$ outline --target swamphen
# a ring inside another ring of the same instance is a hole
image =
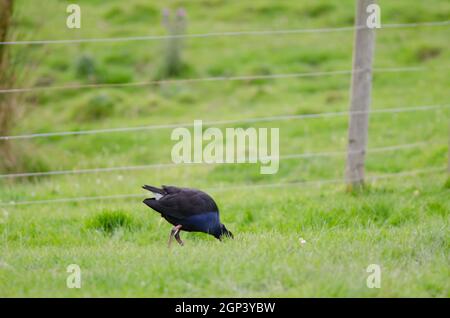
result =
[[[195,232],[203,232],[211,235],[220,240],[225,236],[233,238],[233,236],[220,221],[218,207],[212,198],[206,193],[196,189],[184,188],[163,185],[162,189],[144,184],[143,188],[154,193],[154,198],[148,198],[143,201],[147,206],[160,213],[162,217],[174,226],[171,231],[168,244],[170,248],[173,236],[181,246],[183,242],[180,237],[180,231]]]

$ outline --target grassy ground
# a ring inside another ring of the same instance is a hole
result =
[[[378,181],[359,193],[348,194],[340,184],[238,189],[211,192],[219,204],[223,221],[236,237],[222,244],[204,234],[183,233],[186,247],[165,248],[170,226],[142,204],[140,199],[0,207],[0,296],[195,296],[426,296],[450,297],[448,227],[450,204],[445,172]],[[162,85],[156,87],[42,92],[24,95],[22,104],[27,112],[13,134],[169,123],[244,118],[286,114],[304,114],[347,110],[349,75],[327,77],[239,82]],[[143,1],[80,1],[83,17],[81,30],[65,29],[65,1],[46,1],[41,5],[18,0],[16,29],[19,39],[51,39],[111,37],[165,33],[159,19],[163,6],[187,8],[189,34],[222,31],[349,26],[353,23],[353,1],[231,1],[172,1],[168,4]],[[11,181],[0,180],[0,202],[139,193],[141,184],[173,184],[206,189],[248,184],[284,183],[343,177],[345,157],[282,160],[278,174],[261,176],[257,165],[216,165],[35,178]],[[180,78],[341,70],[351,69],[352,31],[339,33],[193,39],[184,42],[184,68]],[[375,67],[425,66],[425,72],[376,74],[374,80],[373,109],[449,104],[449,27],[377,30]],[[149,80],[159,78],[164,42],[136,42],[35,46],[27,48],[22,69],[28,69],[31,82],[38,85],[60,85],[66,83],[111,83]],[[23,171],[42,171],[149,164],[170,161],[170,130],[151,131],[71,137],[55,137],[18,141],[14,144],[22,154]],[[367,155],[367,169],[369,176],[447,165],[449,109],[425,112],[371,115],[368,148],[427,141],[423,147]],[[346,148],[347,117],[263,123],[255,127],[280,127],[280,153],[284,155],[313,151],[334,151]],[[448,20],[450,4],[443,0],[417,2],[380,0],[383,24]],[[82,271],[82,289],[66,288],[67,265],[79,264]],[[380,264],[382,271],[381,289],[368,289],[366,283],[368,264]],[[93,63],[88,75],[80,71],[80,64],[87,60]],[[19,55],[25,47],[13,47]]]

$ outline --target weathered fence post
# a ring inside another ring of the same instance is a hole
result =
[[[165,58],[163,73],[164,77],[169,77],[179,75],[183,67],[183,63],[181,55],[182,51],[183,38],[181,36],[186,32],[187,22],[187,13],[183,8],[179,8],[176,13],[176,17],[172,17],[169,10],[165,9],[163,12],[163,26],[167,29],[168,35],[172,36],[168,40],[166,45]]]
[[[371,98],[372,78],[372,67],[375,39],[375,30],[367,27],[367,19],[368,15],[367,10],[368,6],[375,3],[375,0],[357,0],[356,16],[355,21],[355,35],[353,57],[353,70],[351,88],[350,112],[348,138],[348,148],[346,174],[347,184],[350,189],[361,187],[364,182],[365,156],[368,134],[368,122]]]

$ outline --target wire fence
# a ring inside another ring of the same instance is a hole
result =
[[[326,28],[304,28],[294,29],[272,30],[235,31],[219,32],[214,32],[198,34],[185,34],[163,35],[132,36],[128,37],[100,38],[71,39],[53,40],[5,41],[0,43],[0,45],[35,45],[58,44],[98,43],[113,42],[145,41],[160,40],[164,40],[176,38],[200,38],[223,37],[250,36],[286,35],[292,34],[311,33],[325,33],[338,32],[353,31],[361,29],[367,29],[367,26],[363,25],[359,26],[334,27]],[[443,21],[437,21],[409,23],[383,24],[381,29],[410,28],[424,27],[445,26],[450,24],[450,20]]]
[[[140,198],[148,197],[148,193],[142,193],[138,194],[121,194],[101,196],[88,196],[42,200],[20,201],[12,201],[5,203],[0,203],[0,207],[7,207],[28,205],[47,204],[68,203],[92,201],[99,201],[123,199]],[[256,188],[269,188],[290,187],[307,186],[311,185],[320,186],[328,184],[336,184],[343,183],[347,180],[341,178],[339,179],[326,179],[303,181],[279,183],[251,184],[246,184],[235,186],[218,187],[205,189],[208,191],[215,192],[234,190],[253,190]],[[403,172],[382,174],[368,177],[367,180],[371,182],[384,179],[415,176],[421,174],[430,174],[445,171],[447,167],[430,167],[432,168],[420,169]]]
[[[40,86],[21,88],[0,89],[0,94],[15,93],[21,93],[41,91],[75,90],[82,89],[109,88],[142,87],[155,85],[172,84],[187,84],[207,82],[238,81],[249,81],[256,80],[279,79],[329,76],[340,75],[350,75],[356,73],[367,71],[362,69],[360,70],[344,70],[328,71],[310,72],[292,73],[280,74],[258,75],[224,76],[181,79],[172,79],[122,83],[110,83],[88,84],[73,84],[57,86]],[[426,68],[422,67],[397,67],[393,68],[381,68],[373,69],[373,72],[378,73],[411,72],[417,72],[426,71]]]
[[[428,71],[426,67],[409,67],[377,68],[372,70],[362,69],[309,72],[262,75],[244,75],[162,80],[109,84],[105,83],[91,84],[71,84],[52,86],[40,86],[16,88],[0,89],[0,94],[39,92],[62,90],[133,87],[142,87],[154,85],[233,81],[247,81],[265,79],[277,79],[342,75],[350,75],[361,72],[372,71],[376,73],[395,73]],[[327,33],[353,31],[368,28],[364,26],[342,27],[301,29],[213,32],[200,34],[158,35],[102,38],[48,40],[16,41],[0,42],[0,45],[37,45],[117,42],[164,40],[175,38],[201,38],[276,35]],[[97,134],[141,131],[185,127],[192,127],[194,123],[168,124],[131,127],[106,128],[85,130],[21,134],[23,135],[0,136],[0,140],[13,140],[60,136],[92,135]],[[36,172],[28,172],[0,175],[0,179],[7,179],[27,177],[84,174],[172,167],[181,165],[173,163],[155,163],[146,165],[125,166],[67,170]],[[299,119],[334,117],[369,113],[364,111],[360,112],[341,111],[314,114],[292,115],[282,115],[241,119],[220,120],[204,122],[203,126],[280,121]],[[124,194],[63,198],[43,200],[0,202],[1,207],[41,204],[46,204],[135,198],[146,196],[142,194]],[[214,188],[209,188],[208,191],[223,191],[241,189],[268,188],[342,183],[349,180],[339,179],[320,179],[320,180],[257,184],[246,184],[234,186]],[[381,179],[414,176],[420,174],[436,173],[446,169],[443,167],[432,167],[423,169],[367,177],[369,181],[375,181]],[[394,113],[424,111],[430,111],[449,107],[450,105],[427,105],[421,106],[369,110],[370,113]],[[349,151],[336,150],[338,151],[311,152],[283,155],[279,158],[284,160],[293,159],[336,156],[349,154]],[[431,27],[446,26],[450,25],[450,20],[427,22],[391,24],[385,24],[381,27],[385,29]],[[410,144],[403,144],[369,149],[368,152],[384,152],[421,147],[430,143],[424,141]],[[365,152],[365,148],[354,152]]]
[[[143,165],[124,166],[99,168],[83,169],[63,170],[39,172],[31,172],[7,174],[0,175],[0,179],[12,178],[35,177],[77,174],[87,174],[111,172],[152,169],[157,169],[179,167],[197,165],[213,165],[210,163],[159,163]],[[277,158],[265,157],[260,158],[261,160],[274,159],[286,160],[295,159],[321,157],[328,157],[339,156],[348,154],[348,151],[338,150],[334,151],[310,152],[295,154],[282,155]],[[424,141],[415,143],[389,146],[385,147],[381,147],[364,150],[354,151],[354,153],[364,152],[365,151],[374,153],[387,152],[405,149],[409,149],[421,147],[426,145],[430,145],[430,141]]]
[[[353,114],[364,114],[369,113],[373,114],[392,113],[414,112],[419,111],[428,111],[450,107],[450,104],[446,104],[442,105],[427,105],[406,107],[379,109],[374,109],[367,112],[365,111],[351,111],[328,112],[312,114],[288,115],[282,115],[274,116],[239,119],[235,119],[215,121],[208,121],[201,124],[204,126],[212,126],[227,125],[251,123],[281,121],[301,119],[307,119],[345,116]],[[33,139],[31,138],[54,137],[84,135],[90,135],[110,133],[118,133],[165,129],[171,129],[181,127],[193,127],[194,123],[190,123],[166,124],[128,127],[109,128],[86,130],[80,130],[57,132],[50,132],[18,135],[6,136],[0,136],[0,140]]]

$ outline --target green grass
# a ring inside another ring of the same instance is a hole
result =
[[[133,227],[133,219],[127,214],[121,211],[110,211],[106,210],[96,215],[89,219],[86,223],[88,228],[103,232],[109,234],[114,234],[118,231],[125,230],[131,230]]]
[[[147,195],[139,188],[144,184],[171,184],[209,189],[247,184],[288,183],[343,177],[345,156],[283,160],[276,175],[260,175],[258,165],[214,165],[19,179],[13,181],[0,178],[0,202],[57,199],[61,198],[142,193],[142,198],[0,207],[0,297],[39,297],[160,296],[177,297],[224,296],[351,297],[450,297],[449,242],[450,181],[444,172],[370,182],[365,190],[349,193],[342,184],[312,185],[211,191],[221,210],[222,220],[236,237],[221,243],[210,236],[196,233],[181,233],[186,245],[166,249],[171,226],[140,202]],[[21,102],[25,114],[12,134],[148,125],[155,124],[245,118],[290,114],[306,114],[348,110],[349,76],[168,85],[149,87],[41,92],[26,94]],[[18,0],[16,32],[19,39],[46,39],[87,38],[163,34],[159,13],[164,6],[187,8],[189,34],[219,31],[335,27],[352,25],[354,1],[242,1],[173,1],[169,3],[134,0],[127,1],[79,1],[83,14],[81,30],[65,29],[65,1],[46,1],[40,5]],[[350,70],[353,32],[197,39],[185,40],[183,54],[185,69],[179,78],[340,70]],[[424,72],[374,74],[372,108],[377,109],[450,103],[448,26],[410,29],[377,30],[375,67],[425,66]],[[159,41],[10,47],[24,56],[23,69],[30,69],[30,85],[55,85],[147,81],[158,77],[165,43]],[[172,145],[170,129],[67,137],[40,138],[14,142],[28,171],[94,168],[169,162]],[[369,131],[369,148],[425,141],[430,143],[418,148],[367,154],[367,175],[371,176],[447,165],[449,108],[423,112],[371,115]],[[280,155],[346,149],[348,118],[342,117],[260,123],[254,127],[280,127]],[[442,0],[417,2],[380,0],[383,24],[447,20],[450,13],[450,2]],[[82,289],[66,288],[67,265],[78,264],[82,272]],[[368,265],[379,264],[382,270],[381,289],[368,289],[366,283]]]
[[[187,246],[167,249],[166,242],[170,227],[165,223],[159,224],[159,219],[138,202],[119,202],[115,204],[119,209],[127,211],[136,226],[117,232],[113,236],[95,230],[85,224],[104,204],[78,204],[68,207],[25,208],[18,213],[12,212],[7,223],[2,225],[3,243],[2,261],[8,263],[1,269],[2,296],[171,296],[321,296],[448,296],[448,213],[450,203],[441,201],[447,191],[429,181],[422,182],[414,181],[415,185],[399,190],[391,185],[379,185],[366,192],[353,196],[326,187],[321,194],[314,189],[302,189],[303,195],[297,196],[279,189],[269,198],[265,192],[254,193],[249,201],[247,192],[238,194],[229,192],[216,195],[222,207],[224,223],[236,234],[235,239],[220,243],[213,238],[198,234],[182,234]],[[66,267],[73,263],[80,265],[82,272],[82,287],[79,291],[65,288]],[[382,267],[382,289],[366,288],[367,266],[373,263]],[[303,246],[298,240],[301,236],[307,241]]]

